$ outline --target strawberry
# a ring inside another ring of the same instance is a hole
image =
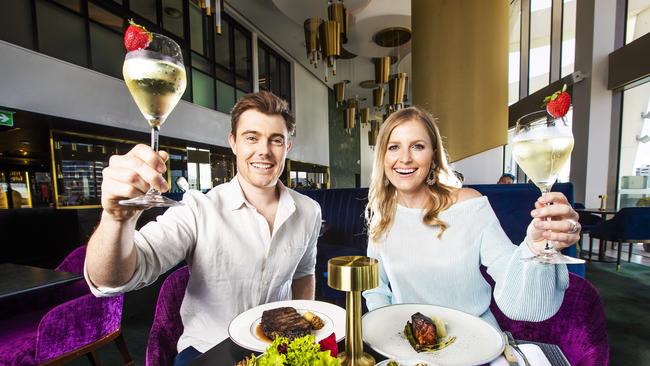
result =
[[[151,32],[147,31],[145,27],[137,24],[131,19],[129,21],[129,26],[126,30],[124,37],[124,44],[126,48],[129,52],[135,50],[147,48],[153,37]]]
[[[547,112],[554,118],[558,118],[562,117],[566,115],[571,104],[571,97],[566,90],[566,83],[561,90],[554,93],[550,96],[548,96],[544,99],[544,103],[546,107]]]

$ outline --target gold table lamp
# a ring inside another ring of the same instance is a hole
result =
[[[346,292],[346,330],[345,351],[337,354],[342,366],[370,366],[375,365],[375,359],[370,355],[363,352],[361,317],[361,291],[378,287],[379,277],[379,268],[377,259],[361,256],[342,256],[333,258],[328,261],[328,285],[332,288]]]

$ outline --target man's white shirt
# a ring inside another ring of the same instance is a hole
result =
[[[183,260],[187,261],[191,274],[181,308],[184,330],[177,347],[179,351],[191,346],[203,353],[228,337],[228,326],[231,320],[242,312],[264,303],[291,299],[291,285],[293,280],[314,274],[316,258],[316,244],[321,223],[321,210],[316,202],[278,183],[280,195],[272,233],[266,220],[245,198],[239,183],[240,176],[236,176],[233,180],[214,188],[206,194],[192,190],[184,195],[182,206],[173,207],[135,233],[135,244],[137,255],[136,271],[130,281],[123,286],[112,288],[94,287],[84,272],[92,292],[97,296],[108,296],[137,289],[155,282],[157,278]]]

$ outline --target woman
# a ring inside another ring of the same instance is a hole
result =
[[[515,320],[539,321],[549,318],[559,309],[569,281],[566,265],[552,265],[520,260],[533,256],[543,250],[546,240],[552,240],[558,250],[567,247],[578,241],[579,225],[576,221],[578,216],[561,193],[547,193],[536,201],[526,238],[519,246],[513,245],[502,229],[487,199],[472,189],[462,188],[448,165],[439,130],[430,115],[416,106],[395,112],[384,122],[379,133],[366,213],[369,235],[368,255],[380,260],[380,287],[364,292],[368,308],[373,309],[393,303],[428,303],[454,308],[481,317],[498,328],[497,322],[490,311],[491,288],[480,273],[480,265],[484,265],[495,282],[494,296],[497,304],[504,314]],[[543,221],[549,216],[554,221]]]

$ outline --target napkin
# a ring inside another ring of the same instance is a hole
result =
[[[526,356],[531,366],[551,366],[551,364],[540,347],[534,344],[520,344],[518,345],[521,350]],[[510,366],[502,354],[500,357],[494,360],[490,364],[490,366]],[[518,352],[514,351],[520,366],[526,365]]]
[[[337,345],[335,333],[332,333],[327,337],[318,342],[322,351],[330,350],[330,354],[332,357],[336,357],[338,353],[338,345]]]

